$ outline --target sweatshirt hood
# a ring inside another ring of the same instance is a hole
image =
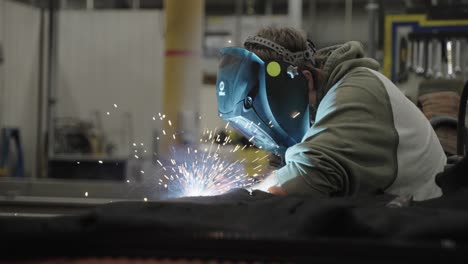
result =
[[[373,59],[364,57],[364,50],[362,44],[356,41],[350,41],[343,44],[328,47],[318,50],[315,55],[315,59],[317,63],[317,67],[322,70],[325,74],[322,84],[321,92],[318,96],[319,102],[328,91],[328,90],[348,73],[355,68],[360,67],[364,67],[375,70],[378,70],[380,67],[379,63]]]

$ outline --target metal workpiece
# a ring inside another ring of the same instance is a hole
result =
[[[416,73],[421,75],[424,74],[425,68],[424,69],[425,63],[425,41],[423,40],[419,40],[418,43],[418,55],[417,62]]]
[[[128,181],[122,182],[118,181],[98,180],[91,181],[77,180],[59,180],[57,179],[25,180],[5,178],[0,180],[0,202],[23,202],[58,203],[100,204],[104,203],[120,201],[143,201],[145,197],[150,200],[156,200],[165,199],[167,195],[167,189],[157,184],[145,182],[134,182]]]
[[[412,47],[413,43],[411,40],[408,40],[407,50],[406,57],[406,67],[405,65],[406,70],[410,71],[412,67],[412,61],[413,45]]]
[[[446,78],[448,79],[452,79],[455,78],[454,70],[453,51],[454,47],[453,42],[453,40],[449,39],[446,42],[445,49],[446,47],[447,66]]]
[[[413,202],[413,197],[414,196],[406,194],[408,195],[402,195],[397,197],[386,204],[386,207],[391,208],[397,208],[410,207]]]
[[[462,72],[461,65],[461,45],[462,40],[460,39],[456,39],[454,45],[455,43],[454,52],[454,59],[453,57],[454,63],[454,70],[453,68],[454,74],[459,74]]]
[[[432,78],[434,74],[433,68],[433,58],[434,54],[433,45],[433,41],[434,40],[430,39],[427,44],[427,61],[425,75],[428,78]]]
[[[443,77],[442,68],[442,44],[440,40],[438,39],[436,39],[434,44],[434,57],[433,59],[434,63],[433,68],[434,76],[436,79],[440,79]]]
[[[412,42],[412,66],[411,70],[416,71],[418,64],[418,40],[417,42],[416,40]]]

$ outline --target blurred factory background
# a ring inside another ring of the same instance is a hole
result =
[[[378,60],[382,66],[382,72],[392,79],[413,102],[433,121],[447,153],[455,152],[456,119],[460,90],[467,78],[468,0],[407,0],[381,1],[375,0],[170,0],[165,2],[157,0],[0,0],[0,126],[2,135],[0,145],[0,200],[39,200],[56,199],[63,201],[82,199],[99,202],[120,199],[158,199],[165,189],[154,180],[158,169],[157,160],[171,143],[160,140],[169,129],[180,129],[185,132],[177,135],[177,143],[198,142],[198,138],[208,137],[210,129],[215,135],[229,135],[241,145],[243,139],[235,135],[217,115],[215,86],[218,49],[222,47],[242,44],[242,40],[264,25],[288,25],[304,29],[319,48],[354,40],[362,41],[369,56]],[[250,158],[248,174],[254,176],[257,165],[267,166],[264,152],[250,146],[236,154],[235,159]],[[173,117],[174,126],[168,125],[166,114]],[[182,52],[189,56],[176,56]]]

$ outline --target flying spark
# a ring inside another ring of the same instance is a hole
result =
[[[246,170],[247,163],[245,158],[241,160],[236,159],[233,153],[245,149],[248,145],[231,145],[232,140],[231,136],[221,137],[216,130],[205,129],[202,134],[199,145],[181,146],[176,140],[176,135],[162,129],[160,130],[164,136],[172,136],[171,140],[174,145],[171,148],[171,152],[169,157],[162,156],[155,160],[158,173],[155,174],[162,176],[155,178],[155,184],[167,189],[167,198],[173,198],[191,196],[211,196],[221,194],[235,188],[249,188],[258,181],[258,177],[251,177]],[[263,165],[259,165],[255,174],[262,173]],[[166,118],[165,114],[157,113],[161,121]],[[172,127],[172,121],[168,118],[167,124]],[[228,128],[230,124],[226,123],[224,131]],[[252,122],[249,126],[255,125]],[[257,161],[262,160],[257,157]],[[155,139],[159,140],[159,136]],[[250,140],[254,140],[253,136]],[[254,161],[253,164],[257,165]]]
[[[293,112],[291,115],[292,118],[294,119],[300,115],[300,112]]]
[[[232,162],[227,159],[221,158],[216,147],[212,146],[206,151],[196,155],[194,151],[180,151],[173,151],[175,158],[170,160],[171,164],[171,169],[174,174],[169,177],[164,174],[164,178],[168,181],[164,181],[165,188],[168,188],[169,196],[173,197],[196,196],[209,196],[222,194],[234,188],[249,188],[254,182],[254,178],[248,176],[243,170],[243,166],[237,161]]]
[[[164,170],[165,166],[172,174],[169,176],[165,174],[159,180],[158,184],[168,189],[168,197],[199,196],[211,196],[221,194],[235,188],[248,188],[254,184],[258,179],[250,177],[241,163],[244,161],[234,160],[224,155],[229,152],[225,148],[240,149],[240,145],[232,146],[228,145],[224,146],[218,142],[214,131],[203,133],[211,138],[209,145],[200,146],[202,151],[196,147],[172,148],[172,158],[165,161],[159,160],[155,160]],[[262,165],[256,167],[262,167]]]

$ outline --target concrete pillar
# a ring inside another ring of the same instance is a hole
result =
[[[3,114],[5,110],[6,109],[3,109],[4,104],[3,99],[4,101],[4,81],[3,76],[4,68],[3,64],[4,58],[4,49],[5,45],[4,44],[3,32],[4,24],[3,26],[4,16],[4,2],[6,1],[0,1],[0,129],[3,125]]]
[[[308,16],[307,21],[307,26],[304,28],[307,30],[309,37],[313,40],[311,41],[316,41],[316,33],[317,13],[317,0],[309,0]]]
[[[86,9],[90,10],[94,9],[94,0],[86,0]]]
[[[47,146],[48,157],[50,158],[54,156],[55,136],[55,126],[57,94],[56,80],[57,68],[57,64],[58,40],[57,31],[59,23],[58,18],[58,10],[57,1],[49,0],[48,6],[47,39],[47,63],[46,61],[47,69],[47,85],[46,83],[47,91],[47,96],[46,117],[48,137]]]
[[[351,35],[352,30],[353,8],[352,9],[353,4],[353,0],[345,0],[345,13],[344,22],[345,20],[344,27],[345,37],[345,41],[349,41],[352,40],[352,33]]]
[[[60,4],[59,5],[60,9],[67,9],[68,7],[68,0],[60,0]]]
[[[140,0],[132,0],[132,8],[135,9],[139,9],[140,7]]]
[[[235,45],[239,46],[243,46],[242,33],[242,20],[244,4],[244,0],[238,0],[236,1],[235,2],[235,18],[234,37]]]
[[[288,12],[289,26],[293,27],[297,29],[301,29],[302,27],[302,0],[288,0]]]
[[[378,9],[379,7],[377,3],[373,0],[369,0],[367,6],[366,4],[366,9],[368,12],[368,40],[367,44],[368,50],[368,57],[373,58],[375,58],[376,54],[376,50],[375,46],[377,37],[376,34],[377,34],[378,16]]]
[[[200,88],[202,84],[202,70],[201,63],[203,34],[204,6],[204,0],[165,0],[164,4],[165,12],[165,23],[166,27],[165,38],[164,88],[163,103],[163,111],[167,118],[163,120],[163,127],[164,133],[160,134],[161,141],[160,143],[159,154],[167,157],[170,153],[171,145],[192,144],[198,143],[199,135],[199,101]]]
[[[265,5],[265,15],[268,16],[272,16],[273,14],[273,0],[266,0]]]

